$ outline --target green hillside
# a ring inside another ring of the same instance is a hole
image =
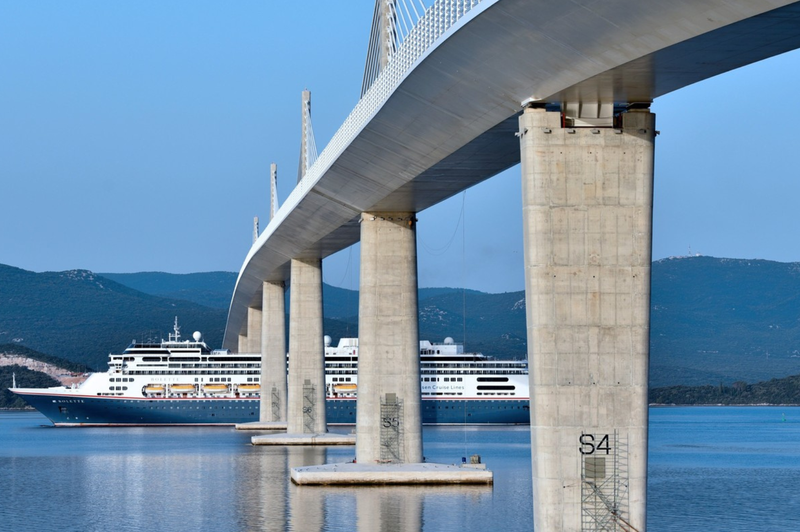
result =
[[[677,385],[730,385],[737,381],[764,381],[800,373],[800,264],[753,260],[690,257],[659,260],[653,263],[651,299],[651,385],[657,387]],[[212,347],[220,347],[236,273],[218,272],[178,275],[153,272],[134,274],[108,274],[120,283],[85,271],[35,273],[0,265],[0,344],[21,345],[104,369],[107,353],[123,349],[132,339],[164,338],[171,329],[173,317],[178,315],[186,338],[193,330],[201,330]],[[525,292],[494,294],[450,288],[421,288],[419,294],[420,338],[438,342],[449,336],[466,343],[466,348],[499,357],[522,358],[526,356]],[[323,285],[324,332],[334,338],[358,335],[358,291]],[[196,301],[204,301],[213,307],[198,305]]]
[[[651,376],[654,385],[731,383],[735,381],[758,381],[800,373],[800,264],[755,260],[689,257],[656,261],[652,267],[651,312],[651,365],[661,373]],[[669,367],[669,374],[660,371]],[[682,372],[682,378],[674,378]]]
[[[237,278],[237,274],[230,272],[213,272],[182,274],[173,274],[161,272],[142,272],[138,273],[98,273],[101,276],[144,293],[170,299],[180,299],[190,301],[207,307],[228,309]]]
[[[21,356],[56,366],[75,373],[85,373],[94,370],[85,364],[78,363],[62,358],[42,353],[26,347],[22,345],[13,344],[0,344],[0,354]]]
[[[738,381],[729,386],[721,384],[690,387],[686,386],[676,386],[650,389],[649,400],[651,404],[670,405],[761,405],[765,404],[778,405],[800,405],[800,374],[788,377],[750,384]]]
[[[33,371],[21,366],[15,365],[9,366],[0,366],[0,408],[29,408],[26,402],[9,391],[15,377],[17,386],[21,388],[35,388],[59,386],[61,384],[53,378],[41,372]]]
[[[165,338],[172,328],[174,317],[178,316],[186,338],[193,330],[201,330],[210,345],[221,345],[226,314],[226,310],[209,308],[183,300],[160,298],[137,291],[85,270],[36,273],[0,264],[0,342],[21,345],[102,370],[106,368],[108,352],[120,352],[134,339]]]

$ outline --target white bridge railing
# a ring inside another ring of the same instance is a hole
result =
[[[436,0],[425,12],[410,31],[404,36],[397,50],[371,86],[359,101],[314,163],[283,204],[273,221],[279,223],[311,188],[351,142],[396,89],[414,63],[449,29],[467,13],[481,2],[481,0]]]

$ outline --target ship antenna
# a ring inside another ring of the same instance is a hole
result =
[[[175,342],[179,341],[180,335],[180,328],[178,325],[178,318],[179,317],[175,316],[174,324],[174,340]]]

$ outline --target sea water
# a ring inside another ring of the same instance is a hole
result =
[[[4,412],[0,414],[0,529],[14,531],[122,531],[161,530],[175,532],[209,530],[227,532],[256,530],[329,531],[519,531],[532,530],[530,444],[529,427],[424,427],[424,450],[427,461],[459,463],[461,459],[477,453],[495,474],[495,486],[429,487],[297,487],[288,480],[291,467],[353,460],[354,447],[254,447],[248,443],[253,433],[221,427],[54,428],[37,412]],[[800,408],[757,407],[651,408],[648,505],[649,531],[800,531]]]

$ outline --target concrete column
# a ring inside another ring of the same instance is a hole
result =
[[[310,261],[293,259],[291,265],[288,390],[287,415],[287,434],[325,433],[327,429],[325,408],[326,390],[325,391],[322,298],[322,264],[320,259]]]
[[[239,334],[238,339],[238,346],[237,353],[245,353],[249,352],[249,348],[248,337],[246,334]]]
[[[285,288],[283,283],[263,282],[262,298],[261,375],[260,381],[261,385],[260,416],[259,421],[263,422],[286,421],[287,379],[286,351],[285,316]]]
[[[358,463],[373,464],[377,462],[418,463],[422,461],[422,439],[421,428],[417,285],[416,239],[414,213],[363,213],[361,219],[361,259],[359,315],[359,357],[356,444],[356,455]]]
[[[247,353],[257,353],[261,352],[262,331],[262,312],[260,308],[248,307],[247,336]]]
[[[609,505],[618,505],[619,523],[628,523],[640,532],[646,529],[646,476],[647,472],[649,321],[654,134],[655,116],[647,111],[624,113],[621,128],[562,128],[560,114],[538,109],[526,109],[520,119],[525,251],[528,354],[530,373],[534,531],[545,532],[595,529],[597,519],[609,519]]]

